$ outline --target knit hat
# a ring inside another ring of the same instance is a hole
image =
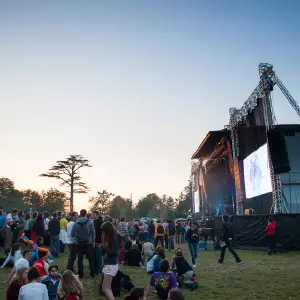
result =
[[[22,267],[28,267],[29,269],[29,264],[28,260],[24,259],[25,258],[21,258],[16,262],[15,267],[16,271]]]

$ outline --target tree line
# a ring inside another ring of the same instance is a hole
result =
[[[86,167],[92,167],[87,159],[80,155],[71,155],[64,160],[57,161],[55,165],[49,168],[48,172],[40,174],[41,177],[53,178],[60,181],[60,185],[69,189],[69,195],[56,189],[51,189],[40,192],[31,189],[21,190],[16,189],[12,180],[8,178],[0,178],[0,206],[8,210],[15,208],[24,209],[30,208],[35,209],[53,211],[63,210],[72,212],[74,209],[74,194],[78,194],[87,193],[89,189],[86,183],[82,182],[82,178],[79,174],[80,169]],[[96,195],[89,198],[90,210],[97,210],[103,214],[109,214],[111,217],[116,218],[123,216],[128,219],[140,217],[155,217],[163,219],[168,219],[185,217],[192,212],[192,185],[190,180],[188,184],[180,194],[178,198],[173,199],[172,197],[165,195],[159,197],[156,193],[151,193],[140,199],[136,205],[132,200],[112,193],[105,190],[98,191]]]

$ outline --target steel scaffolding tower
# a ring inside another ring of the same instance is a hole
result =
[[[273,108],[271,93],[275,85],[277,84],[282,92],[286,97],[299,116],[300,116],[300,108],[296,102],[282,83],[273,70],[273,66],[267,63],[261,63],[259,66],[259,70],[260,80],[258,85],[240,109],[234,108],[229,108],[230,118],[229,125],[228,127],[231,131],[232,148],[233,160],[238,164],[239,146],[238,135],[237,131],[238,127],[256,107],[261,100],[263,106],[264,118],[263,123],[266,127],[266,133],[275,126],[276,120]],[[269,162],[272,184],[272,190],[273,202],[271,210],[274,214],[288,212],[288,210],[284,199],[282,196],[281,183],[280,176],[275,174],[274,173],[273,165],[270,156],[270,150],[269,152]],[[239,201],[237,204],[237,214],[243,214],[243,202]]]

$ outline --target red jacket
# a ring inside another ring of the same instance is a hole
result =
[[[277,222],[273,221],[272,222],[267,224],[266,229],[267,235],[274,235],[276,230],[276,223]]]
[[[47,274],[45,270],[45,264],[44,260],[40,259],[36,261],[35,261],[33,265],[33,267],[34,267],[39,271],[40,275],[40,277],[46,276]]]

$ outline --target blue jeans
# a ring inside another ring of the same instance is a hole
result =
[[[146,243],[148,240],[148,232],[144,232],[144,237]]]
[[[95,246],[95,250],[96,266],[96,274],[102,274],[103,268],[103,257],[101,248],[97,246]]]
[[[60,248],[60,244],[59,235],[50,235],[50,251],[52,256],[57,257],[59,253]]]
[[[191,254],[192,264],[195,265],[195,261],[198,255],[198,243],[188,243],[189,249]]]

